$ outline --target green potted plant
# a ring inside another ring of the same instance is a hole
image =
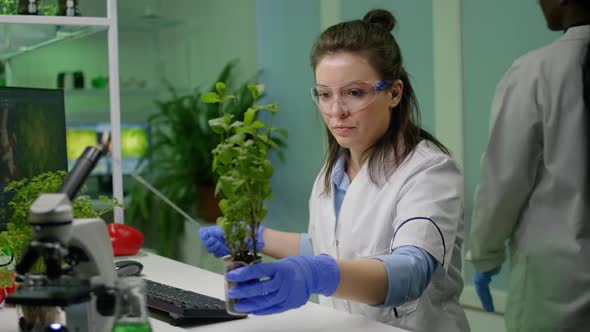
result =
[[[214,195],[215,176],[211,170],[212,161],[211,150],[217,145],[218,137],[208,126],[208,121],[217,116],[219,110],[216,105],[208,104],[201,101],[203,94],[198,88],[189,94],[180,94],[174,89],[170,87],[171,99],[156,102],[159,110],[148,118],[150,130],[150,147],[139,164],[138,173],[190,216],[201,221],[214,223],[219,215],[218,201]],[[173,258],[179,258],[180,254],[179,238],[184,234],[184,218],[175,210],[162,202],[151,192],[135,181],[130,192],[126,213],[126,223],[141,229],[146,235],[146,243],[152,246],[162,255]],[[225,105],[224,112],[240,116],[252,102],[252,97],[245,83],[237,89],[236,94],[241,97],[238,102]],[[217,80],[233,85],[237,62],[233,61],[225,65]],[[207,92],[215,90],[213,85]]]
[[[212,152],[213,158],[212,168],[218,178],[215,193],[221,197],[219,205],[223,215],[217,219],[217,224],[223,229],[230,254],[224,258],[224,271],[227,272],[235,268],[260,261],[260,257],[257,252],[257,231],[267,212],[265,201],[273,197],[270,182],[273,172],[273,167],[269,159],[270,149],[281,150],[280,138],[276,134],[286,138],[287,134],[285,129],[271,127],[272,116],[279,111],[276,103],[261,105],[256,103],[262,91],[262,86],[248,85],[253,101],[241,119],[223,111],[223,104],[235,102],[236,96],[226,94],[225,83],[219,82],[216,86],[216,91],[203,95],[203,102],[219,105],[220,116],[209,121],[209,125],[214,132],[219,135],[219,142]],[[226,282],[226,304],[228,313],[241,314],[234,310],[235,300],[227,298],[227,290],[231,285]],[[257,117],[260,111],[269,111],[268,123]]]
[[[3,15],[15,15],[17,11],[17,0],[0,0],[0,14]]]
[[[25,246],[31,240],[30,211],[30,207],[37,197],[42,193],[49,193],[58,192],[62,185],[68,173],[64,171],[59,171],[55,172],[45,172],[31,178],[30,180],[26,178],[8,183],[4,189],[4,193],[14,192],[15,194],[8,203],[8,208],[11,213],[9,222],[5,231],[0,232],[0,235],[11,242],[10,248],[15,257],[19,257]],[[110,198],[103,195],[99,196],[100,201],[106,206],[102,210],[98,211],[94,209],[92,200],[87,196],[83,196],[84,188],[78,196],[72,201],[75,218],[97,218],[103,214],[111,210],[116,206],[123,206],[114,198]]]
[[[0,288],[10,288],[14,286],[14,266],[22,254],[26,246],[30,242],[32,234],[29,217],[30,213],[30,207],[40,194],[58,192],[68,174],[65,170],[55,172],[44,172],[30,179],[26,178],[8,183],[4,189],[4,193],[15,192],[14,197],[7,203],[11,213],[6,230],[0,232],[0,246],[1,256],[12,256],[9,260],[2,259],[11,263],[0,267]],[[117,206],[123,207],[116,199],[105,196],[99,196],[104,208],[99,211],[94,210],[92,200],[86,196],[80,195],[72,202],[75,218],[96,218]],[[55,307],[30,307],[24,306],[20,309],[28,322],[42,322],[46,317],[59,313]],[[43,271],[43,263],[40,259],[32,268],[31,272]],[[80,193],[84,193],[84,187]]]

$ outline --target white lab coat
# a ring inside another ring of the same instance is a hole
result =
[[[571,27],[560,39],[545,47],[534,51],[516,60],[499,85],[493,102],[489,142],[481,162],[481,174],[476,196],[467,256],[480,271],[486,271],[504,262],[505,240],[509,243],[511,277],[505,319],[509,331],[590,331],[590,203],[587,158],[590,130],[587,125],[589,114],[582,97],[582,64],[590,34],[590,26]]]
[[[389,253],[396,247],[407,245],[417,246],[427,251],[441,264],[433,275],[430,284],[420,298],[398,307],[376,307],[351,301],[320,296],[320,303],[336,309],[366,316],[381,322],[413,331],[470,331],[463,309],[459,304],[459,297],[463,287],[461,272],[461,247],[463,239],[463,178],[454,161],[429,142],[423,141],[380,188],[370,181],[365,163],[350,185],[344,199],[337,224],[333,202],[333,187],[330,195],[323,194],[324,173],[320,172],[315,182],[310,199],[310,216],[309,233],[314,254],[326,253],[338,259],[348,259],[365,258]]]

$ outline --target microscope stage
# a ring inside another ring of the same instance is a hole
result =
[[[10,295],[6,299],[6,303],[10,304],[29,305],[64,306],[85,302],[89,300],[91,295],[92,289],[90,285],[78,285],[74,286],[70,285],[48,285],[44,286],[24,287],[19,287],[16,292]]]

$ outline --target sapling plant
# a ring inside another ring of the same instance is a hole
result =
[[[219,81],[216,85],[216,91],[208,93],[203,96],[204,103],[219,103],[219,117],[209,121],[209,127],[221,137],[219,143],[212,151],[213,156],[212,169],[217,177],[215,192],[220,198],[219,205],[222,215],[216,222],[225,231],[225,238],[232,260],[250,263],[258,259],[257,244],[259,227],[268,210],[264,202],[274,197],[269,183],[274,171],[269,156],[270,150],[276,150],[282,159],[282,145],[281,137],[287,138],[287,130],[272,127],[272,118],[278,111],[277,103],[263,104],[256,103],[263,91],[263,85],[248,85],[253,98],[252,104],[245,112],[242,119],[237,119],[231,114],[223,113],[224,103],[236,102],[236,95],[225,95],[225,84]],[[263,120],[257,115],[264,111],[269,113]]]

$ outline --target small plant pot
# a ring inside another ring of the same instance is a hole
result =
[[[258,257],[254,262],[248,263],[241,261],[234,261],[231,255],[227,255],[222,258],[223,260],[224,281],[225,289],[225,294],[226,310],[229,314],[237,316],[246,316],[249,314],[241,312],[235,310],[235,305],[240,301],[236,299],[229,298],[228,294],[228,290],[236,285],[236,283],[228,281],[226,277],[227,273],[237,268],[261,262],[262,258]]]

